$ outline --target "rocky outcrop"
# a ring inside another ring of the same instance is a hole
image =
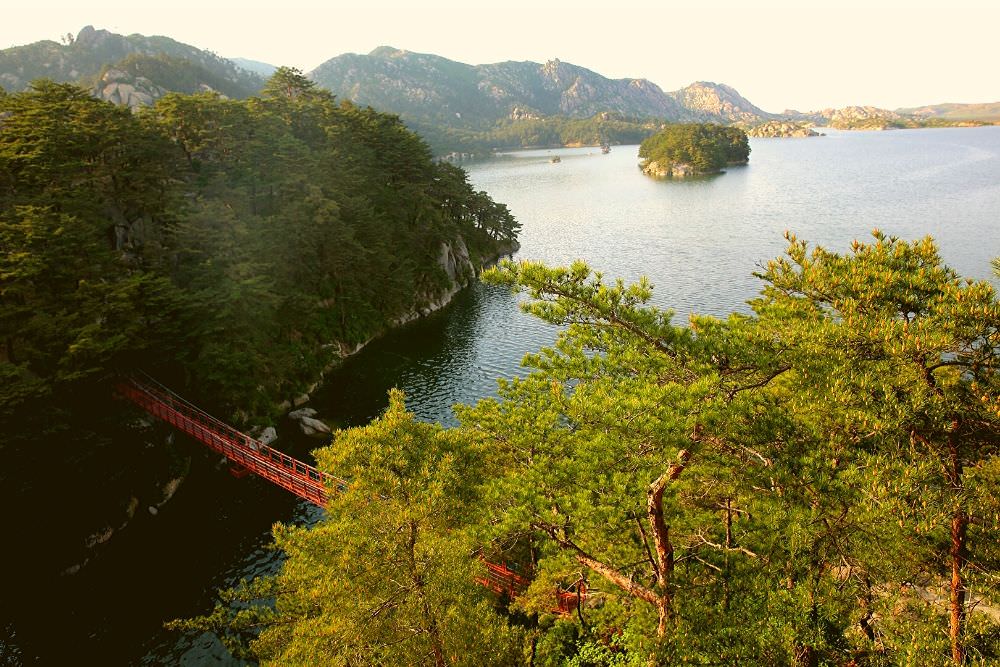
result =
[[[439,293],[418,295],[416,299],[417,304],[413,308],[402,314],[390,324],[394,328],[428,315],[448,305],[457,293],[472,282],[482,267],[475,267],[465,240],[460,237],[454,241],[442,243],[438,260],[438,265],[449,278],[449,286]],[[361,351],[374,338],[352,345],[341,342],[332,342],[329,347],[336,349],[341,360]],[[498,248],[496,255],[485,259],[488,264],[493,264],[503,257],[511,255],[521,247],[515,240],[509,244]],[[304,433],[303,418],[314,418],[317,413],[311,407],[290,412],[288,416],[298,421]],[[320,377],[301,398],[303,403],[309,400],[311,394],[322,381],[322,376],[334,368],[340,361],[335,361],[323,371]],[[284,411],[293,407],[293,401],[286,401],[277,406]],[[316,433],[306,433],[310,435],[328,433],[330,428],[320,422],[327,430],[323,432],[322,427],[315,428]],[[294,406],[300,405],[299,399],[295,399]]]
[[[93,89],[94,96],[117,105],[122,105],[134,110],[139,107],[152,105],[156,100],[167,94],[167,90],[144,77],[136,77],[117,69],[107,69]]]
[[[447,305],[458,291],[467,286],[476,275],[476,269],[472,263],[469,251],[464,239],[460,237],[452,242],[443,242],[439,250],[438,265],[448,277],[448,285],[444,290],[437,293],[427,293],[417,296],[416,305],[410,310],[402,314],[394,320],[393,326],[398,326],[427,315]]]
[[[746,131],[749,137],[768,138],[816,137],[821,135],[804,122],[778,121],[777,120],[750,127]]]
[[[204,83],[230,97],[247,97],[259,91],[264,82],[264,78],[212,53],[165,37],[149,37],[137,34],[125,36],[86,25],[75,37],[67,37],[62,44],[52,41],[44,41],[0,50],[0,85],[11,92],[23,90],[34,80],[44,78],[59,82],[69,82],[94,87],[106,99],[117,96],[121,104],[128,104],[134,93],[134,107],[144,102],[143,94],[155,98],[154,92],[157,87],[184,93],[196,92],[199,84]],[[145,77],[152,83],[119,80],[107,81],[98,88],[93,85],[109,68],[131,73],[132,77]],[[108,83],[120,83],[135,89],[113,89],[102,93]],[[128,64],[141,61],[142,67],[137,71]]]
[[[893,126],[894,122],[902,121],[903,117],[892,111],[869,106],[851,106],[835,110],[829,115],[828,126],[839,129],[887,129]]]
[[[692,165],[688,163],[675,162],[662,163],[655,161],[647,161],[641,165],[643,173],[654,178],[683,178],[702,174],[696,171]]]
[[[530,109],[514,105],[508,115],[508,119],[513,121],[526,120],[535,120],[543,117],[537,112]]]
[[[298,422],[300,429],[304,435],[311,436],[331,434],[332,430],[329,426],[322,421],[316,418],[317,412],[314,408],[302,408],[288,413],[288,417],[293,420]]]

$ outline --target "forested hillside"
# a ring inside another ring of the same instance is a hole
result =
[[[131,498],[144,494],[142,469],[162,464],[122,436],[123,407],[112,400],[116,374],[142,369],[174,384],[220,415],[240,423],[267,420],[282,400],[302,393],[341,352],[438,301],[472,278],[475,268],[514,247],[518,226],[505,207],[470,187],[462,170],[433,162],[427,146],[394,117],[340,103],[298,73],[284,69],[274,75],[260,98],[229,101],[214,94],[169,95],[140,115],[97,99],[74,85],[38,81],[26,92],[0,96],[0,413],[3,503],[70,506],[73,511],[50,513],[71,523],[125,512]],[[47,551],[55,559],[72,557],[83,543],[78,530],[54,525],[49,535],[66,543]],[[106,481],[94,489],[93,474]]]

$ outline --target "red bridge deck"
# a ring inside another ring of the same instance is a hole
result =
[[[172,425],[237,464],[314,504],[325,507],[330,488],[341,489],[346,487],[346,481],[323,472],[234,429],[161,386],[131,378],[118,384],[118,393],[152,415]]]

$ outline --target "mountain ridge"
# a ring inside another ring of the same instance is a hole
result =
[[[93,89],[95,96],[127,104],[120,95],[114,99],[103,94],[109,84],[121,84],[140,91],[136,105],[150,103],[167,91],[194,92],[205,89],[215,90],[230,97],[247,97],[257,92],[264,83],[263,78],[210,51],[185,44],[164,36],[122,35],[87,25],[74,37],[70,36],[63,44],[47,40],[0,50],[0,85],[10,93],[25,90],[34,79],[49,79],[61,83],[76,83]],[[169,70],[168,78],[183,79],[184,85],[172,87],[133,71],[141,59],[161,59],[160,63],[147,62],[148,67],[157,70],[162,75]],[[116,70],[110,80],[103,80],[109,70]],[[169,64],[162,59],[174,59]]]
[[[794,121],[849,128],[912,126],[929,123],[994,122],[1000,120],[1000,103],[942,104],[892,110],[860,105],[805,112],[790,110],[775,114],[759,108],[728,84],[700,80],[676,91],[666,91],[647,78],[608,78],[588,68],[554,58],[543,63],[512,60],[473,66],[435,54],[420,53],[382,45],[365,54],[347,53],[332,57],[309,72],[310,77],[338,97],[399,115],[414,127],[481,132],[506,124],[550,118],[583,119],[607,115],[635,121],[712,122],[750,127],[770,121]],[[165,36],[121,35],[89,25],[60,43],[47,40],[0,50],[0,86],[11,93],[26,89],[32,80],[43,78],[84,85],[97,97],[133,108],[150,104],[169,92],[196,93],[210,90],[230,98],[241,98],[256,94],[275,65],[245,58],[228,59]]]
[[[777,118],[756,107],[729,85],[700,81],[678,91],[667,92],[648,79],[640,78],[611,79],[585,67],[555,59],[543,63],[510,60],[494,63],[471,65],[432,54],[413,52],[389,46],[380,46],[365,54],[348,53],[333,57],[309,72],[310,78],[337,95],[355,102],[389,110],[418,122],[442,122],[452,126],[473,128],[491,125],[504,120],[560,115],[578,119],[608,112],[636,118],[655,118],[678,121],[714,120],[721,123]]]

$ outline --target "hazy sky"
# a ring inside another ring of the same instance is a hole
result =
[[[809,110],[863,103],[890,108],[944,102],[1000,102],[1000,76],[996,76],[1000,0],[843,1],[823,4],[719,1],[691,2],[616,2],[612,0],[545,3],[520,0],[445,2],[430,0],[372,0],[354,3],[290,1],[279,2],[194,0],[109,2],[101,0],[13,0],[0,23],[0,48],[73,34],[86,24],[120,33],[161,34],[229,57],[240,56],[309,70],[343,52],[365,53],[380,45],[431,53],[474,64],[511,60],[545,61],[556,57],[614,78],[647,78],[669,91],[699,80],[727,83],[766,111]]]

